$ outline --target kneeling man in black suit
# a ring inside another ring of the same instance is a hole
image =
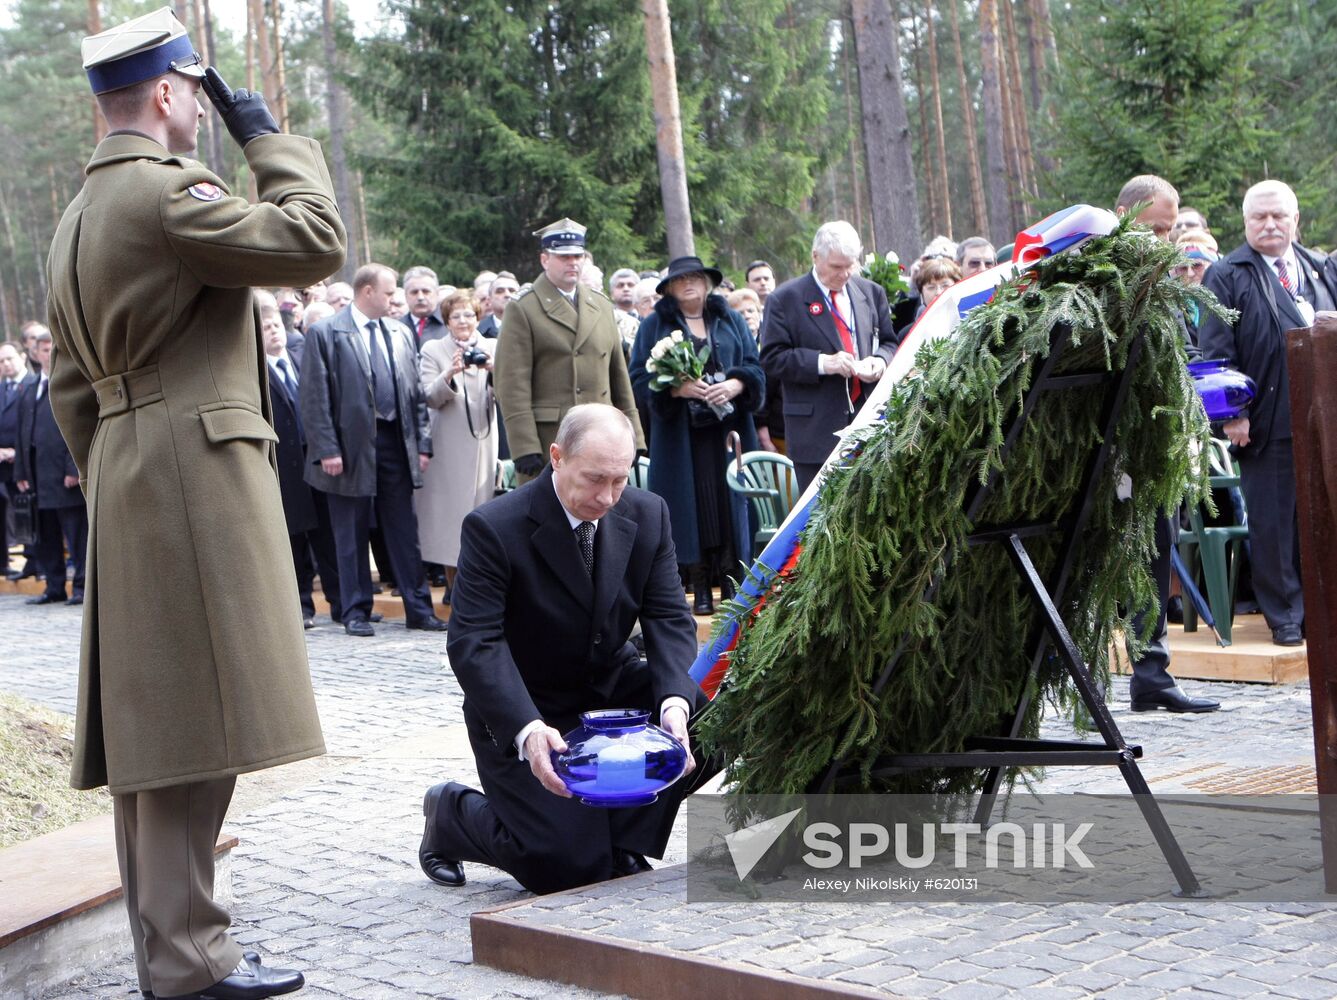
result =
[[[552,768],[549,751],[566,749],[561,734],[577,726],[579,713],[600,708],[651,708],[664,728],[688,746],[688,717],[701,692],[687,672],[697,652],[695,627],[683,596],[666,506],[661,497],[626,486],[635,451],[634,431],[624,414],[612,406],[588,403],[569,410],[550,449],[551,466],[540,477],[472,512],[465,520],[448,632],[448,658],[464,692],[463,715],[484,792],[450,781],[427,790],[420,864],[429,878],[446,885],[464,884],[462,861],[478,861],[506,871],[530,891],[548,893],[649,869],[644,856],[662,857],[680,801],[690,788],[685,778],[648,807],[606,809],[582,805],[571,796]],[[628,638],[639,618],[648,660],[642,661]]]

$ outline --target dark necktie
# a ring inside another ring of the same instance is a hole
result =
[[[834,291],[830,296],[831,311],[837,330],[843,350],[857,359],[851,332],[837,305],[836,294]],[[861,383],[856,377],[851,382],[849,395],[851,403],[856,402],[861,394]]]
[[[580,548],[583,564],[592,578],[594,562],[594,550],[593,543],[595,531],[595,523],[588,521],[583,521],[574,528]]]
[[[40,379],[38,389],[36,395],[36,399],[39,401],[43,399],[46,393],[47,385],[47,378],[44,374]]]
[[[280,372],[284,386],[289,395],[295,403],[297,397],[297,384],[296,379],[285,358],[279,358],[276,362]]]
[[[395,382],[387,360],[388,343],[379,340],[379,324],[375,321],[368,321],[367,328],[370,334],[368,343],[373,383],[373,399],[378,418],[384,420],[394,420],[396,416]]]
[[[1286,291],[1293,297],[1295,296],[1295,290],[1284,259],[1279,257],[1275,263],[1276,270],[1281,284]]]

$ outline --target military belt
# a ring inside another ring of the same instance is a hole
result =
[[[100,419],[128,411],[163,399],[158,365],[150,365],[131,371],[107,376],[93,383],[99,407],[98,415]]]

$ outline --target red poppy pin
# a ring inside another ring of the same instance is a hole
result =
[[[216,185],[209,182],[201,182],[190,186],[187,190],[192,197],[205,202],[211,202],[219,200],[223,197],[223,191]]]
[[[808,305],[808,310],[813,317],[820,316],[824,311],[824,305],[820,302],[814,302]]]

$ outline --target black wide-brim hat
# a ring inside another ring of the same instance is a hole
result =
[[[704,274],[710,279],[712,286],[718,286],[723,278],[722,272],[715,268],[705,266],[699,257],[693,256],[684,256],[675,259],[670,262],[667,272],[656,287],[656,292],[661,295],[667,294],[666,289],[669,283],[676,278],[693,274]]]

